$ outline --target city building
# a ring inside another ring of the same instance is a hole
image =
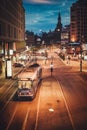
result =
[[[16,52],[20,51],[25,48],[25,11],[23,7],[22,0],[3,0],[1,1],[0,2],[0,55],[8,56],[8,57],[14,53],[12,52]]]
[[[66,25],[62,28],[61,35],[61,45],[67,45],[70,41],[70,25]]]
[[[61,35],[62,27],[61,18],[60,11],[58,15],[58,20],[54,33],[54,41],[57,43],[61,43]]]
[[[26,42],[26,45],[29,46],[33,46],[35,43],[35,37],[34,32],[26,31],[25,36],[26,34],[26,40],[25,38]]]
[[[71,12],[70,18],[71,16],[70,20],[71,20],[70,24],[71,22],[70,29],[70,38],[71,42],[79,42],[83,44],[83,43],[87,44],[87,0],[79,0],[75,3],[73,3],[70,9],[71,9],[70,13]]]
[[[14,56],[16,60],[16,53],[17,53],[24,49],[25,47],[25,11],[23,7],[22,0],[3,0],[1,1],[0,2],[0,73],[1,73],[6,70],[3,70],[3,61],[6,61],[6,65],[5,65],[7,68],[7,59],[9,58],[13,58]],[[11,69],[11,68],[10,66],[9,70],[10,68],[9,73]]]

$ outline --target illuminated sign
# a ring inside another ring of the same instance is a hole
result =
[[[12,77],[12,63],[10,59],[9,58],[6,62],[6,65],[7,77]]]
[[[87,55],[85,55],[84,58],[84,60],[87,60]]]
[[[13,50],[9,50],[9,54],[12,55],[13,55]]]

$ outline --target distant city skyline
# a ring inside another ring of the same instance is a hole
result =
[[[49,32],[49,30],[53,31],[55,28],[57,24],[58,20],[58,14],[60,11],[61,17],[61,21],[63,26],[70,24],[70,7],[73,5],[71,4],[75,2],[78,0],[60,0],[62,1],[58,0],[23,0],[23,4],[25,11],[25,30],[28,30],[38,34],[42,32]]]

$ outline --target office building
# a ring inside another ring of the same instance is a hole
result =
[[[71,19],[70,32],[70,38],[71,42],[79,42],[87,44],[87,0],[78,0],[77,2],[72,4],[71,9],[71,16],[70,14]]]
[[[25,41],[24,43],[25,37],[25,9],[24,11],[22,0],[3,0],[1,1],[0,2],[0,56],[2,53],[5,57],[6,55],[8,56],[14,52],[21,51],[24,47],[25,49]]]

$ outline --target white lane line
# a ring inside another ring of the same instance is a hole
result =
[[[8,100],[4,106],[2,110],[3,111],[10,102],[12,98],[15,94],[17,90],[17,88]]]
[[[17,110],[17,104],[14,112],[10,120],[6,129],[7,130],[8,130],[12,122],[14,117]]]
[[[26,116],[22,127],[22,130],[26,130],[26,126],[28,118],[29,112],[30,112],[30,108],[28,108]]]
[[[33,130],[37,130],[38,122],[39,109],[40,103],[40,95],[42,94],[39,93],[38,103],[37,108],[36,121],[35,125],[35,129]],[[40,89],[41,89],[41,88],[40,87]]]
[[[14,92],[5,104],[2,109],[1,112],[5,111],[4,110],[10,102],[12,98],[15,94],[17,90],[17,88]]]
[[[62,86],[56,78],[55,76],[55,78],[60,87],[62,96],[67,110],[69,117],[73,130],[76,130],[72,117],[68,106],[65,98],[63,93]]]
[[[13,82],[9,85],[9,86],[4,93],[5,94],[0,97],[2,98],[6,97],[6,93],[10,90],[15,83],[17,81]]]

